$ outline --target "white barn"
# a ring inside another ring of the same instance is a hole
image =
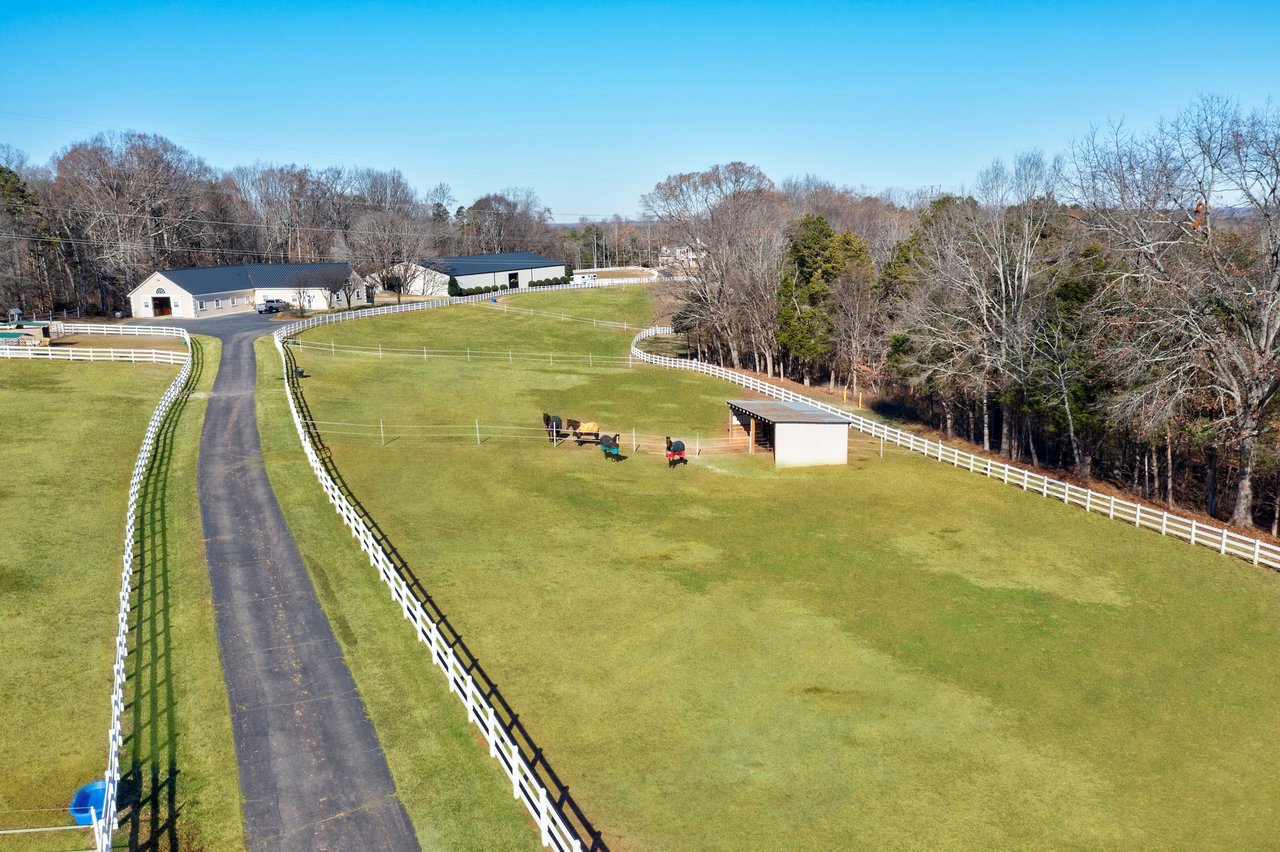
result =
[[[448,296],[448,279],[454,276],[460,288],[468,288],[496,286],[502,288],[527,288],[532,281],[563,277],[566,273],[565,263],[531,252],[513,252],[497,254],[454,256],[420,260],[399,264],[390,271],[405,281],[405,293],[410,295],[433,296]],[[370,277],[370,282],[379,286],[389,277],[387,273],[379,273]]]
[[[158,271],[149,276],[128,294],[133,317],[158,317],[167,316],[194,319],[255,310],[253,305],[266,299],[277,299],[312,310],[346,307],[344,286],[351,290],[352,306],[368,302],[365,284],[347,263],[309,263],[305,264],[255,264]]]
[[[790,467],[847,464],[850,419],[804,403],[769,400],[728,400],[731,420],[749,433],[749,451],[753,453],[760,444],[773,447],[776,467]]]

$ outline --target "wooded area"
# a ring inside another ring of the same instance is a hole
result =
[[[533,250],[578,266],[644,262],[656,252],[646,229],[620,219],[559,226],[533,190],[520,187],[487,194],[468,205],[460,205],[443,182],[422,194],[398,171],[257,164],[219,172],[196,156],[159,135],[101,134],[66,147],[48,166],[33,166],[20,151],[0,144],[0,301],[30,313],[67,309],[104,313],[126,307],[126,293],[155,270],[244,263],[348,261],[362,276],[391,268],[402,261],[427,257]]]
[[[1206,96],[1173,120],[1140,135],[1115,126],[1086,135],[1061,158],[1030,151],[982,170],[968,192],[904,204],[839,189],[811,178],[776,185],[759,169],[741,162],[669,177],[642,200],[667,237],[693,249],[680,261],[690,280],[672,288],[680,308],[674,321],[698,357],[775,376],[864,389],[905,402],[948,435],[959,434],[1009,458],[1102,478],[1152,501],[1199,506],[1240,526],[1278,526],[1280,469],[1273,405],[1280,380],[1280,116],[1274,109],[1246,112],[1223,98]]]

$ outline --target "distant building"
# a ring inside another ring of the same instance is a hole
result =
[[[677,271],[682,274],[696,274],[699,270],[699,257],[701,253],[700,248],[687,245],[660,246],[658,261],[658,267]]]
[[[152,274],[129,293],[133,317],[158,317],[169,316],[194,319],[255,310],[253,305],[266,299],[277,299],[311,310],[347,307],[343,287],[350,287],[352,306],[367,303],[368,297],[364,283],[347,263],[306,263],[302,264],[256,264],[159,271]]]
[[[390,271],[405,281],[404,293],[411,295],[447,296],[449,278],[454,277],[461,288],[497,286],[510,289],[527,288],[531,281],[562,277],[566,274],[566,264],[532,252],[514,252],[495,254],[445,257],[407,262],[395,267]],[[390,277],[386,272],[370,276],[370,283],[383,287],[382,281]]]

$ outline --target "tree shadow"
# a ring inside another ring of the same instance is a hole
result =
[[[132,645],[126,663],[130,701],[125,708],[133,726],[124,741],[128,762],[122,754],[122,766],[130,767],[122,774],[120,798],[121,822],[129,827],[129,849],[172,850],[191,846],[182,842],[179,826],[177,738],[179,734],[175,712],[177,701],[174,682],[171,618],[173,564],[167,526],[175,434],[192,389],[197,386],[204,366],[202,349],[197,341],[191,340],[192,369],[188,381],[161,424],[139,494],[139,515],[134,542],[136,562],[131,592],[130,637]]]

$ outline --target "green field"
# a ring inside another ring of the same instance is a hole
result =
[[[6,723],[0,738],[0,828],[68,824],[66,805],[78,784],[101,777],[105,764],[124,520],[130,475],[148,419],[178,368],[136,364],[55,364],[3,361],[0,367],[0,461],[8,472],[0,496],[6,534],[0,544],[0,638],[7,662],[0,669],[0,698]],[[196,459],[204,403],[218,357],[218,342],[201,338],[195,345],[197,397],[178,406],[162,434],[142,495],[141,555],[135,571],[122,770],[122,823],[117,842],[148,848],[235,848],[243,846],[234,754],[213,624],[196,497]],[[66,849],[87,846],[89,834],[60,832],[41,835],[0,836],[0,849]]]
[[[609,465],[596,450],[533,440],[393,440],[341,434],[327,437],[338,468],[469,643],[611,845],[625,849],[964,847],[1268,847],[1280,833],[1280,576],[897,451],[858,454],[848,467],[776,472],[768,457],[704,456],[673,472],[652,452]],[[724,399],[745,395],[733,385],[661,369],[371,357],[304,351],[305,391],[315,419],[345,423],[537,425],[542,411],[601,420],[609,430],[692,436],[724,428]],[[336,344],[624,354],[631,336],[578,323],[461,307],[317,328],[304,339]],[[342,564],[324,579],[349,629],[409,653],[415,644],[353,544],[313,549],[298,535],[313,572]],[[306,489],[315,494],[303,530],[341,529],[303,464],[286,460],[292,428],[277,401],[263,411],[272,479],[294,530]],[[510,303],[643,324],[655,314],[641,289],[516,296]],[[410,754],[418,738],[441,738],[431,719],[374,718],[411,812],[416,794],[401,779],[431,777],[432,756]],[[419,648],[421,678],[442,681]],[[365,630],[378,617],[398,641]],[[352,664],[366,702],[372,680]],[[263,384],[279,400],[280,379],[264,377]]]
[[[258,369],[257,402],[264,462],[278,500],[385,753],[396,787],[423,849],[540,850],[535,830],[513,798],[510,785],[466,721],[464,710],[402,618],[388,592],[322,492],[302,452],[286,404],[279,356],[269,338],[255,343]]]

